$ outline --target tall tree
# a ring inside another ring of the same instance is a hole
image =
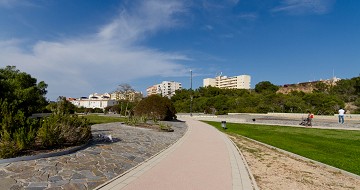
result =
[[[268,81],[262,81],[255,85],[255,91],[258,93],[265,93],[263,92],[275,93],[279,88],[279,87],[275,85]]]
[[[15,66],[7,66],[7,67],[0,69],[0,99],[9,103],[13,108],[17,110],[21,110],[25,116],[29,116],[33,113],[42,111],[48,103],[45,97],[46,93],[47,84],[42,81],[37,84],[37,80],[30,75],[24,72],[17,70]]]
[[[128,114],[129,101],[130,102],[137,98],[132,96],[135,96],[135,91],[130,85],[126,83],[121,83],[116,90],[117,94],[118,92],[120,96],[123,96],[123,99],[126,103],[125,114],[123,115],[127,116]],[[122,106],[123,102],[121,101],[120,100],[121,106],[121,111],[120,111],[122,114]]]

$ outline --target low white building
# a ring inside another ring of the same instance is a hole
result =
[[[119,103],[117,102],[119,101],[110,99],[110,97],[105,94],[98,94],[97,93],[89,95],[89,98],[85,97],[84,97],[77,99],[69,98],[68,100],[74,105],[78,107],[93,108],[91,109],[97,108],[104,109],[109,106],[113,106]]]

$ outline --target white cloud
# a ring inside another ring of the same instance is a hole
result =
[[[15,3],[17,3],[17,1],[15,0],[0,0],[0,7],[9,7]]]
[[[238,18],[243,20],[252,21],[256,20],[258,18],[258,14],[256,13],[243,13],[239,15]]]
[[[277,7],[276,7],[271,11],[276,12],[286,12],[290,14],[298,15],[307,14],[324,14],[328,13],[331,9],[336,0],[283,0],[281,5]]]
[[[163,1],[152,0],[150,1],[144,1],[138,6],[133,10],[122,10],[117,18],[111,23],[102,28],[99,33],[99,37],[106,39],[118,39],[122,41],[122,42],[127,41],[133,42],[142,38],[146,34],[150,34],[162,29],[170,28],[177,25],[176,15],[180,13],[184,12],[184,8],[180,1]]]
[[[0,8],[2,7],[6,8],[10,8],[18,6],[36,6],[33,2],[26,0],[0,0]]]
[[[105,89],[114,89],[120,83],[146,77],[157,76],[180,76],[187,74],[188,70],[182,65],[177,62],[190,59],[184,55],[175,53],[164,52],[138,45],[138,42],[159,30],[173,27],[177,22],[175,16],[183,11],[183,5],[175,1],[154,1],[145,1],[135,10],[123,10],[113,21],[99,29],[99,32],[83,38],[70,38],[65,40],[53,41],[41,41],[34,43],[28,51],[21,47],[25,45],[22,41],[14,40],[0,41],[0,48],[3,50],[0,52],[1,64],[14,65],[19,69],[30,74],[39,80],[42,80],[49,84],[48,91],[48,97],[53,99],[60,95],[71,96],[83,96],[88,93]]]

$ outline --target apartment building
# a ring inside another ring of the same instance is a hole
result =
[[[154,85],[148,88],[147,89],[147,96],[153,95],[154,94],[158,94],[164,97],[166,97],[170,98],[174,95],[176,90],[181,90],[182,88],[182,87],[181,83],[172,81],[163,81],[162,83]]]
[[[147,94],[147,96],[154,95],[158,94],[158,85],[154,85],[150,87],[149,86],[146,90]]]
[[[203,87],[210,86],[221,88],[236,89],[250,89],[250,85],[251,79],[250,75],[241,75],[232,77],[222,76],[221,75],[214,78],[209,78],[203,79]]]

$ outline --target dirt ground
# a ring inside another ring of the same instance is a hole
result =
[[[336,190],[349,189],[360,189],[360,178],[351,177],[350,175],[343,174],[340,172],[317,164],[312,162],[303,160],[267,147],[239,136],[231,136],[231,139],[236,143],[243,154],[257,183],[258,187],[262,190],[320,190],[328,190],[332,189]]]

